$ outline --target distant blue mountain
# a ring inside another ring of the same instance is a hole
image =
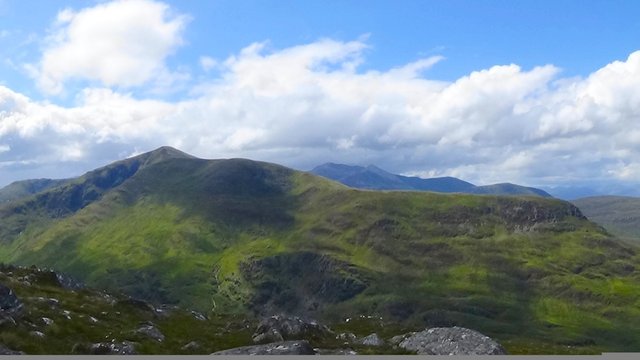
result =
[[[587,197],[602,196],[623,196],[640,197],[640,188],[637,183],[628,181],[610,180],[602,181],[602,180],[579,185],[570,185],[550,187],[546,187],[543,189],[555,197],[566,200],[574,200]]]
[[[523,195],[547,197],[553,197],[543,190],[508,183],[480,186],[452,177],[441,177],[424,179],[419,177],[409,177],[390,173],[373,165],[365,167],[331,163],[327,163],[313,168],[311,173],[337,181],[354,188],[381,190],[406,190],[429,191],[449,193],[461,193],[507,195]]]

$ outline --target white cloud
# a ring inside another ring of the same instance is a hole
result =
[[[217,60],[213,58],[206,56],[202,56],[199,60],[200,65],[202,69],[206,72],[208,72],[215,68],[218,64]]]
[[[392,171],[433,176],[451,175],[482,184],[509,181],[532,185],[540,185],[587,179],[635,179],[640,169],[640,83],[640,52],[633,53],[625,61],[615,61],[585,78],[561,79],[557,67],[547,65],[525,70],[516,65],[501,65],[476,71],[451,82],[429,80],[422,72],[440,61],[439,57],[426,58],[385,71],[358,72],[358,67],[370,47],[363,41],[343,42],[326,39],[312,43],[279,50],[270,48],[266,42],[253,44],[216,65],[220,77],[202,86],[195,98],[175,103],[135,99],[132,95],[101,88],[88,88],[77,96],[77,106],[67,108],[34,101],[0,86],[0,143],[11,146],[11,154],[23,152],[23,161],[34,160],[48,164],[57,163],[59,155],[67,153],[67,160],[80,162],[90,159],[110,159],[162,145],[172,145],[205,158],[244,157],[277,162],[304,169],[327,161],[364,164],[373,163]]]
[[[188,20],[186,16],[174,14],[166,4],[150,0],[117,0],[76,11],[67,8],[59,13],[52,33],[49,37],[40,62],[36,65],[28,68],[37,81],[40,88],[50,94],[58,94],[63,90],[65,82],[72,79],[93,81],[105,86],[134,87],[151,82],[159,75],[167,77],[170,72],[166,67],[165,60],[179,46],[183,43],[182,32]]]

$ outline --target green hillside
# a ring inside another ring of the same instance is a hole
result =
[[[478,186],[471,190],[471,193],[478,194],[506,195],[519,195],[534,196],[551,197],[551,195],[544,191],[536,188],[517,185],[509,183],[502,183],[490,185]]]
[[[635,197],[613,196],[599,196],[582,198],[572,201],[575,205],[579,207],[586,216],[593,221],[601,225],[608,231],[621,238],[633,241],[640,241],[640,198]]]
[[[640,277],[635,270],[640,264],[637,249],[615,239],[582,216],[577,207],[560,200],[535,197],[509,197],[355,190],[316,176],[276,165],[240,159],[206,160],[193,158],[172,149],[165,148],[96,170],[67,184],[0,207],[0,261],[53,267],[76,276],[93,286],[119,290],[156,302],[178,304],[211,313],[289,313],[314,315],[335,325],[358,315],[376,316],[411,328],[458,325],[476,329],[500,341],[512,353],[640,351]]]
[[[24,198],[29,196],[63,184],[68,180],[37,179],[32,180],[16,181],[0,189],[0,204],[19,199]]]

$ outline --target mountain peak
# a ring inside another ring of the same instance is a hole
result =
[[[156,149],[139,155],[134,157],[134,159],[140,159],[143,165],[151,165],[163,161],[170,159],[195,159],[195,157],[172,147],[168,146],[162,146]]]
[[[191,155],[170,146],[162,146],[158,148],[147,153],[156,156],[167,158],[196,158]]]

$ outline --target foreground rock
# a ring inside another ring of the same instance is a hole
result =
[[[305,340],[301,340],[297,341],[288,341],[271,343],[267,344],[247,346],[225,350],[213,353],[212,355],[315,355],[316,353],[309,343]]]
[[[311,320],[310,321],[304,320],[298,317],[292,317],[277,315],[262,320],[253,335],[253,342],[258,343],[281,342],[286,340],[319,339],[331,335],[332,331],[327,327]]]
[[[313,350],[315,350],[317,355],[358,355],[358,353],[352,349],[348,348],[329,349],[325,349],[320,348],[316,349]]]
[[[411,333],[399,343],[399,347],[412,351],[416,351],[419,355],[505,355],[506,352],[502,346],[490,338],[476,331],[460,327],[451,327],[449,328],[432,328],[419,332]]]
[[[356,342],[357,338],[356,335],[350,332],[346,332],[348,333],[341,333],[336,336],[336,339],[344,341],[345,344],[348,344]]]
[[[384,346],[385,342],[375,333],[372,333],[359,341],[362,345],[369,346],[376,346],[374,347]]]
[[[81,354],[104,355],[136,355],[137,353],[133,343],[126,341],[120,343],[112,342],[107,342],[88,344],[77,344],[73,346],[72,353],[75,354]]]
[[[134,331],[135,334],[140,334],[148,337],[156,341],[161,342],[165,340],[165,337],[156,326],[153,322],[146,322],[141,324],[141,327]]]
[[[1,344],[0,345],[0,355],[25,355],[25,353],[24,352],[12,350],[8,348]]]

